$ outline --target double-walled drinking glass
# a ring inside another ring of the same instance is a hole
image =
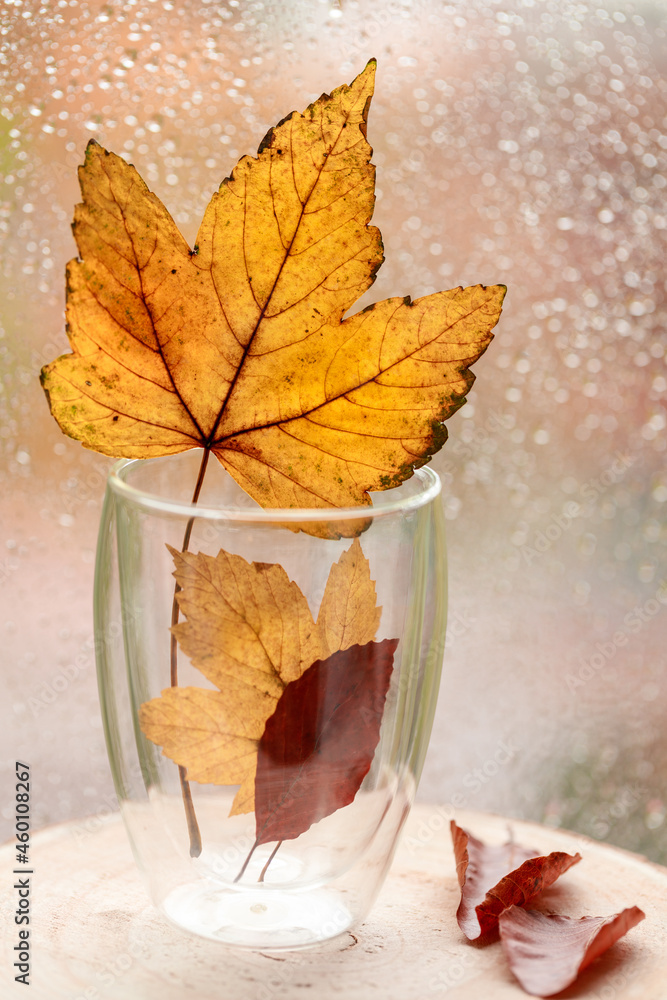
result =
[[[166,458],[117,462],[109,475],[98,545],[95,588],[96,645],[101,706],[114,781],[132,847],[154,903],[172,923],[192,933],[237,946],[281,949],[307,946],[345,932],[367,914],[386,875],[422,769],[437,699],[446,625],[446,558],[439,478],[427,467],[399,487],[373,495],[371,508],[262,510],[212,461],[197,505],[190,503],[200,455],[192,452]]]

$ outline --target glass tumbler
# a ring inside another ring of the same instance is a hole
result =
[[[381,888],[415,793],[428,743],[438,691],[446,626],[446,558],[439,478],[427,467],[400,486],[372,495],[372,507],[342,509],[262,510],[212,461],[197,505],[189,502],[200,458],[195,451],[165,458],[116,462],[109,475],[98,543],[95,585],[95,620],[99,691],[109,757],[122,814],[136,859],[155,905],[172,923],[189,932],[235,946],[268,949],[300,948],[337,936],[363,919]]]

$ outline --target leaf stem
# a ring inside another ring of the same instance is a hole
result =
[[[186,777],[186,768],[179,765],[179,776],[190,841],[190,857],[197,857],[201,854],[202,846],[201,836],[195,812],[189,783]],[[170,644],[170,679],[171,687],[178,687],[178,650],[176,637],[172,630]],[[205,448],[191,502],[194,506],[197,502],[201,491],[210,453],[210,448]],[[178,623],[180,611],[177,596],[181,589],[180,584],[175,584],[171,620],[172,629]],[[193,516],[188,519],[182,545],[182,552],[187,552],[189,545],[195,518]]]
[[[234,884],[239,882],[245,872],[254,852],[258,845],[258,840],[256,840],[249,852],[238,874],[234,880]]]
[[[263,883],[265,875],[271,863],[275,857],[277,853],[283,842],[283,840],[279,841],[269,857],[262,870],[258,879],[258,882]]]

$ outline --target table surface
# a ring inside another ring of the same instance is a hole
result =
[[[508,969],[497,941],[486,946],[470,945],[460,932],[455,917],[459,894],[449,833],[449,809],[420,804],[413,809],[389,877],[370,916],[357,930],[313,949],[277,954],[232,950],[211,941],[195,939],[170,926],[152,907],[133,860],[119,815],[47,828],[32,837],[31,1000],[304,1000],[312,997],[322,1000],[424,1000],[446,996],[448,1000],[513,1000],[527,997]],[[647,917],[584,973],[577,983],[559,996],[566,1000],[667,1000],[667,870],[637,856],[565,831],[463,810],[456,814],[457,823],[488,843],[506,842],[509,824],[516,840],[547,854],[552,850],[579,851],[584,859],[542,897],[543,908],[573,916],[610,914],[637,904]],[[1,998],[26,997],[22,986],[13,982],[16,892],[7,873],[0,891],[2,922]],[[3,873],[14,868],[13,844],[0,848]]]

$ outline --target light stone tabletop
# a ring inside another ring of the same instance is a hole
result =
[[[353,932],[311,949],[273,954],[238,950],[189,936],[171,926],[151,905],[133,860],[120,816],[60,825],[37,832],[32,838],[31,987],[13,982],[16,892],[12,887],[13,843],[0,848],[4,877],[0,892],[2,931],[0,994],[3,1000],[170,1000],[395,1000],[517,1000],[526,996],[507,967],[498,941],[484,946],[468,944],[454,919],[459,896],[448,826],[451,815],[446,807],[419,805],[413,809],[387,882],[368,918]],[[489,843],[505,842],[509,823],[517,841],[545,853],[555,850],[581,853],[584,858],[542,897],[541,908],[574,916],[611,914],[636,904],[647,916],[559,997],[570,1000],[667,1000],[667,870],[629,853],[561,830],[462,810],[455,815],[460,826]]]

